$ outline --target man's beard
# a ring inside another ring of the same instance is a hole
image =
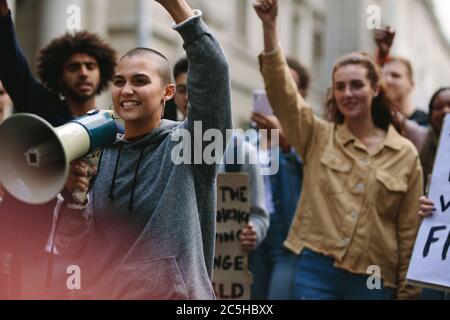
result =
[[[91,99],[97,95],[98,87],[90,94],[79,94],[70,88],[65,88],[65,90],[64,95],[69,98],[75,101],[79,102],[83,102],[87,101]]]

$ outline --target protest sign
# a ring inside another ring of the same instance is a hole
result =
[[[217,184],[217,215],[216,244],[214,264],[213,285],[217,299],[224,300],[228,299],[239,300],[249,300],[252,280],[252,275],[248,271],[248,258],[246,253],[241,249],[241,245],[239,239],[240,230],[248,223],[250,207],[250,201],[249,182],[248,175],[244,173],[227,173],[218,175]]]
[[[450,291],[450,258],[449,254],[450,238],[450,114],[445,119],[431,180],[430,191],[428,196],[435,205],[436,210],[432,216],[423,220],[419,230],[409,268],[407,276],[408,282],[421,286]]]

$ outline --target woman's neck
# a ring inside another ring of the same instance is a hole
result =
[[[159,127],[161,124],[161,119],[159,119],[154,120],[150,121],[149,122],[147,118],[146,121],[139,120],[131,121],[125,121],[125,133],[124,138],[127,139],[132,139],[138,137],[140,137],[150,132],[154,129]]]
[[[384,141],[387,134],[388,133],[374,125],[372,118],[369,118],[365,120],[354,121],[350,121],[346,120],[344,124],[347,126],[350,131],[365,147],[369,155],[373,155],[378,151],[380,146]]]
[[[359,139],[362,140],[372,135],[378,129],[373,122],[372,118],[370,117],[365,117],[367,118],[359,119],[354,119],[350,120],[346,118],[344,123],[353,135]]]

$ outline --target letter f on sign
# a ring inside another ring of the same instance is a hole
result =
[[[424,258],[428,256],[431,244],[436,242],[439,241],[439,238],[435,238],[434,235],[435,232],[443,230],[445,230],[448,228],[445,226],[440,226],[436,227],[432,227],[430,230],[423,252],[423,256]]]

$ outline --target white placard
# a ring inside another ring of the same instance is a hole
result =
[[[217,184],[217,219],[215,256],[213,278],[213,286],[218,300],[249,300],[252,280],[252,275],[248,271],[248,255],[242,250],[239,238],[240,231],[248,223],[250,207],[250,196],[248,175],[245,173],[227,173],[218,175]]]
[[[438,150],[432,175],[429,197],[435,205],[436,211],[432,217],[424,219],[420,227],[416,241],[407,276],[407,281],[421,286],[450,291],[450,181],[450,115],[447,115],[444,121],[444,126],[442,131]]]

